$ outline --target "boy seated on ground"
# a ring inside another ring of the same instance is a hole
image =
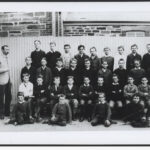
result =
[[[33,119],[31,119],[31,116],[29,114],[29,103],[27,103],[24,99],[24,93],[22,92],[18,92],[17,97],[18,97],[18,101],[14,106],[11,114],[10,119],[6,124],[11,124],[18,125],[25,124],[30,123],[28,124],[34,123]]]
[[[79,97],[80,101],[79,110],[80,111],[79,114],[79,120],[80,122],[84,121],[85,117],[90,123],[91,119],[93,110],[93,95],[94,91],[92,86],[90,85],[90,81],[89,77],[84,77],[84,84],[80,86],[79,91]]]
[[[48,98],[47,100],[48,94],[48,90],[44,84],[43,83],[43,76],[41,75],[40,74],[37,78],[37,82],[35,86],[34,87],[35,104],[35,118],[37,122],[41,120],[42,111],[45,109],[43,108],[47,106],[46,105]]]
[[[127,104],[125,112],[126,112],[126,114],[124,118],[123,117],[123,121],[126,123],[129,123],[133,126],[142,126],[143,122],[143,119],[145,122],[145,116],[144,107],[140,102],[141,98],[140,100],[140,96],[137,92],[133,97],[131,103]]]
[[[119,119],[122,117],[123,109],[123,93],[122,88],[119,82],[118,76],[115,74],[113,74],[113,81],[111,87],[110,99],[109,104],[111,108],[112,112],[112,118]]]
[[[55,105],[52,112],[52,116],[49,121],[48,123],[51,124],[56,124],[61,126],[65,126],[68,124],[66,123],[71,123],[72,119],[72,116],[71,109],[68,103],[66,103],[66,99],[64,94],[61,94],[59,97],[59,102],[56,104]]]
[[[107,104],[107,102],[105,100],[105,93],[99,93],[98,98],[98,100],[94,108],[93,114],[92,117],[91,125],[94,126],[98,125],[99,124],[104,124],[105,127],[109,127],[111,124],[110,118],[111,116],[111,110],[109,104]]]
[[[68,101],[70,105],[72,113],[72,117],[74,121],[77,119],[77,115],[78,111],[77,113],[78,109],[78,99],[77,101],[78,97],[78,93],[77,88],[74,84],[74,80],[73,76],[68,76],[67,85],[64,86],[64,93],[66,97],[66,98]]]
[[[138,93],[138,89],[136,85],[134,83],[134,78],[131,76],[128,77],[128,82],[127,80],[128,84],[126,85],[125,85],[123,90],[125,91],[123,91],[125,100],[125,105],[131,102],[132,100],[133,95],[137,93]]]
[[[34,96],[33,95],[33,85],[29,80],[30,75],[28,73],[24,73],[26,74],[23,74],[23,82],[20,84],[19,88],[19,92],[23,92],[24,94],[24,100],[28,103],[29,107],[29,114],[31,117],[32,113],[32,101]]]

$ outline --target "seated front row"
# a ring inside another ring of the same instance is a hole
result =
[[[130,105],[134,102],[134,98],[135,94],[139,93],[139,107],[135,107],[135,109],[130,109],[136,112],[131,112],[131,116],[137,113],[141,113],[142,118],[141,119],[145,118],[145,122],[149,120],[150,105],[149,103],[150,87],[147,83],[149,82],[146,77],[141,78],[142,84],[137,87],[137,86],[133,84],[134,80],[133,77],[128,77],[128,84],[123,88],[119,86],[118,78],[117,75],[113,75],[113,79],[112,86],[110,86],[110,89],[106,88],[104,82],[105,82],[103,77],[98,77],[98,82],[94,89],[90,84],[90,80],[89,77],[84,77],[83,83],[78,90],[74,83],[74,79],[72,76],[68,76],[67,83],[63,88],[60,84],[60,77],[54,77],[53,85],[48,87],[43,85],[43,78],[39,75],[37,78],[36,84],[33,89],[33,84],[29,82],[29,75],[24,73],[23,79],[23,83],[19,86],[18,100],[13,109],[11,117],[9,123],[20,124],[38,122],[45,118],[50,117],[46,123],[53,124],[65,125],[72,120],[74,121],[78,119],[81,123],[85,118],[90,122],[93,126],[103,122],[105,126],[109,126],[113,123],[112,119],[128,120],[126,119],[122,119],[129,115],[127,113],[131,106]],[[142,107],[144,111],[140,111]]]

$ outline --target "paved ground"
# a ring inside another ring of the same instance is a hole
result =
[[[129,125],[124,125],[124,123],[120,121],[119,120],[117,124],[113,124],[108,128],[107,128],[102,125],[96,126],[97,127],[92,127],[90,123],[86,121],[81,122],[77,121],[73,121],[70,125],[69,123],[66,127],[56,126],[58,125],[53,126],[45,124],[39,123],[30,124],[14,126],[15,125],[5,125],[5,122],[9,119],[7,118],[3,119],[5,120],[0,121],[0,131],[32,131],[64,131],[115,131],[126,131],[137,130],[137,128],[134,128]],[[150,128],[138,128],[138,132],[139,130],[144,131],[150,131]]]

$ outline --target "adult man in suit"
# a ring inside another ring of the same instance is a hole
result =
[[[0,56],[0,119],[4,119],[4,116],[9,116],[10,114],[10,109],[11,95],[11,91],[10,76],[10,72],[8,60],[9,49],[8,45],[5,45],[1,47],[1,52],[2,52]]]

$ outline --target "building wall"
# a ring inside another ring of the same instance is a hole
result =
[[[21,37],[38,36],[48,36],[52,35],[52,12],[18,12],[10,12],[2,13],[1,11],[0,16],[0,37]]]
[[[119,37],[117,36],[137,37],[150,36],[150,25],[144,24],[146,25],[138,25],[135,23],[123,23],[125,24],[117,23],[98,23],[100,22],[94,23],[94,21],[92,22],[87,23],[85,22],[81,22],[77,23],[75,22],[67,23],[69,22],[64,22],[63,27],[64,25],[64,36],[102,36]]]
[[[21,83],[20,78],[20,74],[21,68],[25,65],[25,61],[24,61],[26,56],[29,56],[34,49],[34,40],[40,40],[42,44],[41,47],[45,52],[49,52],[49,42],[52,41],[56,41],[57,46],[57,50],[63,53],[63,48],[64,44],[70,44],[71,46],[71,50],[73,55],[77,53],[77,49],[78,45],[82,44],[85,45],[86,49],[85,54],[86,52],[89,56],[89,49],[94,46],[96,47],[98,52],[98,56],[101,57],[103,54],[103,48],[107,46],[110,47],[111,51],[111,55],[115,57],[115,56],[117,52],[117,47],[121,45],[125,46],[125,51],[126,55],[130,53],[130,46],[135,43],[139,46],[139,48],[138,52],[142,55],[147,52],[146,51],[146,44],[149,43],[150,39],[149,37],[98,37],[89,37],[91,36],[83,37],[59,37],[45,36],[42,36],[38,37],[10,37],[0,38],[1,45],[6,44],[8,44],[10,48],[10,59],[11,63],[10,65],[11,71],[11,75],[12,89],[13,99],[12,103],[16,103],[16,95],[18,91],[19,84]]]

